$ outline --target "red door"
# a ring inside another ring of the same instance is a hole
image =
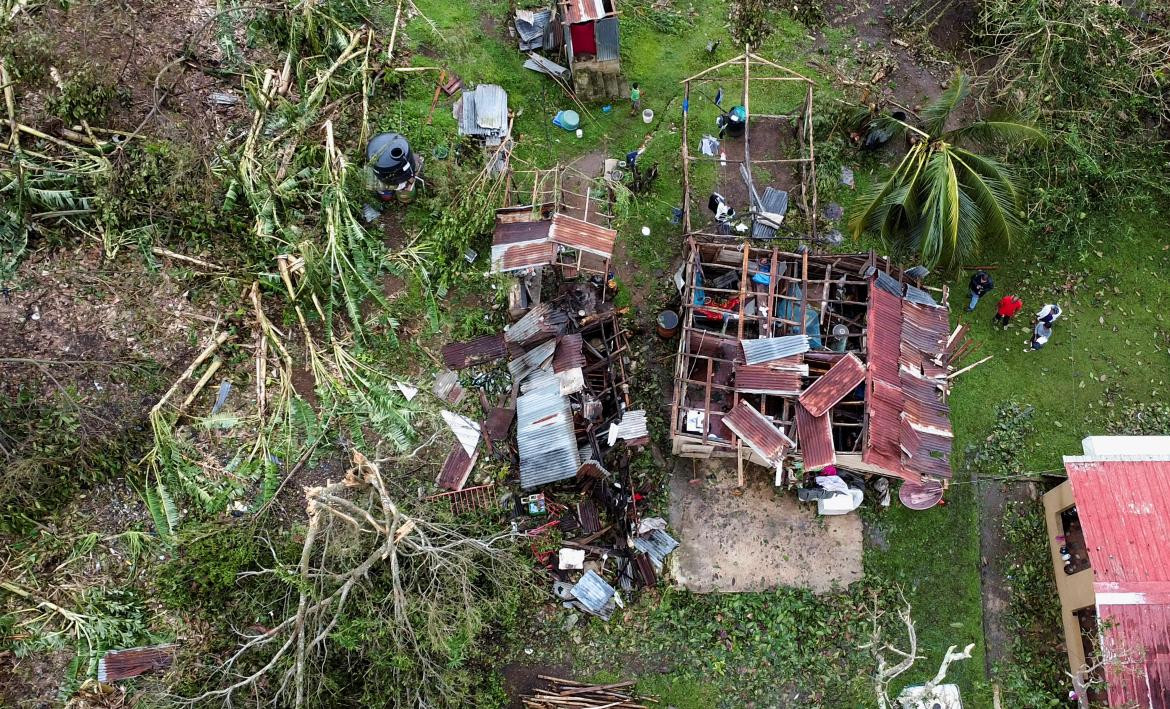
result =
[[[595,36],[595,27],[593,22],[586,22],[571,25],[570,29],[573,54],[576,56],[586,54],[595,56],[597,52]]]

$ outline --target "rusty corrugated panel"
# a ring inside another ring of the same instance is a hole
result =
[[[457,404],[463,398],[465,391],[459,382],[457,373],[450,370],[446,370],[437,374],[432,391],[436,397],[453,405]]]
[[[900,444],[904,450],[914,445],[914,449],[911,455],[903,455],[902,468],[924,476],[939,478],[950,478],[952,474],[950,460],[953,438],[949,436],[913,427],[913,434],[908,437],[900,437]]]
[[[514,408],[504,407],[495,407],[490,412],[482,428],[483,433],[493,442],[503,441],[509,439],[512,424],[516,413]]]
[[[510,374],[515,382],[522,383],[537,370],[546,367],[553,357],[556,341],[550,339],[526,352],[521,356],[509,361],[508,366]]]
[[[722,417],[722,423],[766,461],[775,466],[779,466],[782,462],[785,454],[793,445],[793,441],[778,428],[765,416],[744,401],[740,401],[731,411]]]
[[[739,345],[736,339],[719,335],[718,333],[700,330],[689,330],[687,353],[709,357],[714,357],[732,360],[739,359]]]
[[[510,245],[531,242],[543,242],[548,240],[552,220],[516,220],[518,221],[497,222],[493,234],[493,246]]]
[[[546,302],[534,307],[523,317],[505,331],[505,342],[526,346],[558,335],[564,331],[568,323],[568,315],[563,311]]]
[[[175,644],[108,651],[98,662],[98,682],[111,682],[136,677],[147,672],[170,667],[174,660]]]
[[[866,445],[862,452],[862,462],[881,468],[893,475],[918,482],[921,478],[917,474],[903,469],[901,446],[901,392],[885,382],[877,381],[872,383],[872,390],[867,399],[868,423]]]
[[[597,507],[593,501],[589,500],[584,500],[576,505],[577,516],[581,529],[584,534],[593,534],[601,530],[602,526]]]
[[[735,367],[735,389],[741,393],[764,394],[797,397],[801,392],[803,376],[801,370],[794,368],[776,368],[760,365],[737,365]]]
[[[438,487],[448,490],[457,491],[463,488],[473,468],[478,457],[478,450],[472,455],[468,455],[464,448],[456,443],[444,463],[436,480]]]
[[[647,553],[638,552],[632,556],[636,576],[643,585],[649,587],[655,586],[657,582],[657,575],[651,558]]]
[[[491,269],[491,273],[503,273],[524,270],[541,266],[550,265],[555,262],[556,248],[554,244],[546,242],[536,242],[507,246],[493,247],[493,253]]]
[[[901,344],[902,300],[882,289],[871,287],[867,318],[867,356],[868,366],[873,375],[885,381],[897,381]]]
[[[496,224],[519,222],[532,222],[551,219],[551,215],[555,207],[555,203],[550,202],[531,205],[520,205],[496,209]]]
[[[603,466],[598,461],[591,459],[586,459],[582,463],[577,472],[577,477],[583,478],[600,479],[608,474]],[[579,455],[584,455],[579,452]]]
[[[553,360],[553,372],[560,373],[572,369],[579,369],[585,365],[585,357],[583,353],[583,339],[579,332],[563,336],[558,339]]]
[[[864,380],[866,373],[863,363],[853,353],[849,353],[829,368],[827,372],[800,394],[799,401],[812,416],[819,416],[826,413],[859,385]]]
[[[798,403],[796,407],[795,419],[798,447],[806,471],[817,470],[836,463],[836,458],[829,415],[814,416]]]
[[[564,11],[565,23],[572,24],[599,19],[607,14],[602,0],[561,0]]]
[[[1165,707],[1170,696],[1170,556],[1164,549],[1170,533],[1170,461],[1065,457],[1064,464],[1072,490],[1093,574],[1109,704],[1115,706]]]
[[[507,355],[507,347],[503,334],[481,336],[468,341],[449,343],[442,348],[441,352],[445,365],[454,371],[478,364],[497,360]]]
[[[552,217],[549,237],[552,242],[567,247],[594,254],[607,259],[612,256],[617,234],[615,230],[600,226],[558,213]]]

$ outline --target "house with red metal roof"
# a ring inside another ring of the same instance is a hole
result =
[[[1084,455],[1063,458],[1068,480],[1044,495],[1043,501],[1070,668],[1083,699],[1111,707],[1170,707],[1170,472],[1170,436],[1096,436],[1083,439]]]

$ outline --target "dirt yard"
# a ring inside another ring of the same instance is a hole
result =
[[[741,494],[736,494],[737,478],[732,467],[705,461],[700,463],[701,484],[691,484],[691,467],[685,460],[676,465],[671,484],[671,524],[682,544],[673,557],[678,584],[697,593],[762,591],[782,587],[807,588],[821,594],[862,579],[862,521],[857,514],[818,518],[813,504],[799,503],[791,493],[777,490],[758,468],[749,467],[748,482]]]

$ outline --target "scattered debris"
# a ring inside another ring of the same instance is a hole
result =
[[[492,84],[481,84],[472,91],[465,91],[453,108],[453,115],[459,125],[459,134],[483,138],[486,146],[493,147],[500,146],[510,134],[510,124],[507,92],[499,86]]]
[[[107,683],[135,677],[151,671],[169,668],[174,660],[176,645],[172,644],[160,645],[109,651],[99,660],[97,678],[99,682]]]
[[[551,35],[550,24],[552,13],[551,9],[535,10],[516,10],[515,26],[519,39],[519,50],[526,51],[545,48],[546,33]]]
[[[543,675],[538,676],[548,684],[548,688],[536,688],[522,698],[524,709],[563,709],[569,707],[576,709],[644,709],[646,702],[657,702],[656,697],[640,696],[632,693],[631,689],[636,682],[629,681],[598,685],[589,685],[569,680]]]
[[[573,604],[581,609],[608,621],[614,611],[617,607],[616,590],[593,570],[589,570],[584,573],[579,581],[569,590],[576,602]]]
[[[546,74],[558,80],[567,81],[570,76],[570,70],[557,64],[546,58],[533,52],[529,54],[529,58],[524,62],[523,66],[528,69]]]

